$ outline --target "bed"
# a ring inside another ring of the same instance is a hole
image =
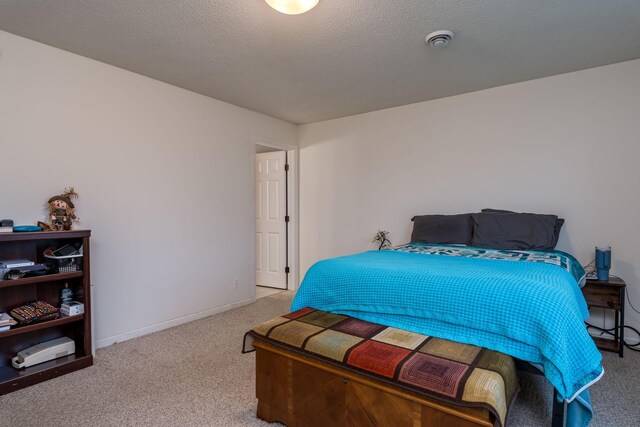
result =
[[[472,238],[459,244],[414,242],[387,250],[368,252],[320,261],[309,269],[291,307],[292,311],[306,307],[349,316],[405,330],[495,350],[531,364],[542,372],[553,385],[559,398],[568,403],[566,425],[587,426],[592,416],[588,388],[603,376],[601,356],[583,325],[589,314],[579,286],[584,282],[584,271],[577,260],[569,254],[554,250],[497,249],[475,246]],[[559,229],[553,230],[545,238],[556,242]],[[481,232],[491,231],[484,227]]]

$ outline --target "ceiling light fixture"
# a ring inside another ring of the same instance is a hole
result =
[[[448,30],[442,30],[431,33],[426,36],[425,41],[430,47],[437,48],[443,48],[447,46],[453,37],[454,33]]]
[[[292,15],[296,15],[304,13],[312,9],[318,4],[319,0],[265,0],[271,7],[280,12],[286,14]]]

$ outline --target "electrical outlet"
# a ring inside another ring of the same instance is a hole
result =
[[[234,280],[234,289],[238,289],[238,286],[239,280],[240,279],[236,278]]]

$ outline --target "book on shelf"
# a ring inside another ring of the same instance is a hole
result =
[[[10,326],[8,325],[4,326],[0,326],[0,332],[5,331],[10,329]]]
[[[22,267],[32,266],[36,263],[35,262],[27,260],[28,259],[19,259],[15,260],[0,260],[0,268],[11,269],[19,268]]]
[[[6,325],[6,329],[7,329],[11,326],[16,325],[17,323],[13,318],[6,313],[0,313],[0,328],[4,328]]]
[[[0,227],[0,233],[6,233],[13,232],[13,227]]]

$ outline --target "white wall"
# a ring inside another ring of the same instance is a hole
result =
[[[256,144],[255,147],[255,152],[256,154],[261,153],[273,152],[278,151],[284,151],[280,148],[278,148],[266,146],[258,144]]]
[[[380,227],[389,230],[393,244],[408,242],[411,229],[410,219],[414,214],[471,212],[487,207],[544,213],[555,213],[567,219],[557,248],[573,253],[584,263],[592,260],[595,244],[610,244],[613,248],[613,272],[627,281],[632,301],[640,310],[640,166],[640,59],[603,67],[330,121],[300,126],[297,131],[300,148],[301,273],[318,259],[372,249],[371,238]],[[628,323],[640,324],[640,316],[627,310]]]
[[[80,195],[75,211],[82,220],[78,228],[92,228],[92,279],[94,286],[95,336],[101,346],[254,300],[255,296],[254,140],[295,145],[295,129],[293,125],[76,55],[0,31],[0,218],[13,218],[17,224],[32,224],[45,218],[44,206],[47,199],[73,184]],[[234,277],[239,279],[239,289],[233,289]]]

